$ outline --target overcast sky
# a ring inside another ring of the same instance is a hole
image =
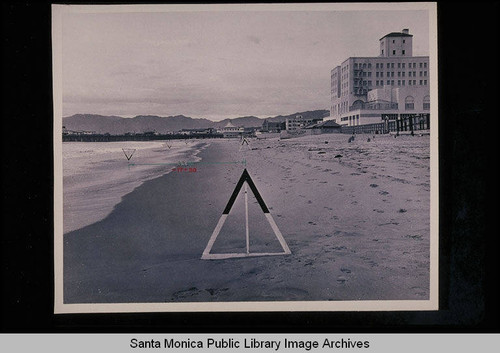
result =
[[[226,11],[220,12],[106,13],[65,13],[62,22],[63,116],[81,113],[127,116],[146,114],[165,116],[183,115],[214,120],[249,115],[264,117],[317,109],[328,109],[330,98],[330,70],[350,56],[378,56],[379,39],[388,33],[408,28],[413,36],[413,55],[429,55],[429,27],[427,11],[287,11]]]

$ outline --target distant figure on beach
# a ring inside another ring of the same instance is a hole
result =
[[[367,142],[370,142],[371,140],[368,136]]]
[[[355,139],[354,135],[352,136],[348,139],[348,143],[352,143],[350,142],[354,141],[354,137]]]

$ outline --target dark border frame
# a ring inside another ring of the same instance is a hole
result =
[[[498,23],[499,3],[438,3],[439,91],[440,108],[439,137],[440,161],[440,310],[435,312],[334,312],[210,313],[86,314],[53,315],[53,206],[51,19],[50,1],[2,2],[2,230],[0,251],[1,275],[1,332],[32,333],[139,333],[220,332],[231,333],[270,332],[335,333],[421,332],[444,333],[473,332],[477,333],[500,332],[497,279],[498,260],[495,233],[493,226],[497,213],[494,165],[498,161],[495,104],[498,99]]]

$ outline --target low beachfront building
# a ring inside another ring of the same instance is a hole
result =
[[[266,118],[262,124],[261,130],[261,132],[272,133],[278,133],[282,130],[286,130],[286,123],[284,122],[274,122],[270,121]]]
[[[285,125],[285,130],[289,133],[293,133],[310,125],[323,121],[323,118],[305,118],[301,115],[297,115],[294,117],[286,118]]]
[[[237,138],[243,135],[244,133],[244,128],[242,127],[237,127],[231,123],[230,119],[227,124],[222,128],[217,131],[220,133],[222,133],[224,138]]]
[[[378,57],[351,57],[347,59],[340,65],[331,70],[331,102],[329,119],[343,126],[355,126],[388,122],[393,121],[403,122],[412,121],[429,121],[430,117],[429,62],[429,56],[413,56],[412,43],[413,37],[406,28],[400,32],[391,32],[380,39],[380,52]]]
[[[310,135],[315,135],[329,133],[340,133],[341,131],[341,125],[338,124],[331,120],[327,120],[314,124],[310,125],[304,128]]]

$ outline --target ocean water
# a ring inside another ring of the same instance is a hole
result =
[[[63,159],[63,228],[65,233],[81,228],[99,221],[105,218],[121,200],[123,196],[129,193],[144,182],[168,173],[180,162],[196,162],[201,159],[196,156],[207,144],[194,141],[144,141],[102,142],[65,142],[62,149]],[[123,150],[135,150],[129,161]]]

